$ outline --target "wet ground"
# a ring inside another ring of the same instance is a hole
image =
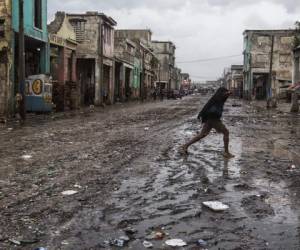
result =
[[[250,106],[246,103],[230,100],[226,106],[224,121],[230,130],[231,148],[236,157],[230,160],[224,160],[222,153],[223,142],[220,134],[212,133],[200,143],[191,146],[189,157],[181,157],[177,151],[178,147],[200,129],[200,123],[195,119],[198,109],[208,96],[191,96],[181,100],[139,104],[118,104],[112,107],[50,116],[32,116],[23,128],[14,123],[0,128],[0,249],[34,249],[41,246],[50,249],[144,249],[143,240],[151,242],[155,249],[170,249],[165,243],[166,239],[179,238],[186,242],[187,246],[178,249],[203,249],[195,243],[202,238],[207,245],[203,248],[212,249],[300,249],[300,143],[300,116],[273,110],[268,111]],[[202,201],[220,201],[230,206],[227,211],[216,213],[202,206]],[[128,235],[130,239],[123,247],[110,246],[107,241]],[[75,190],[74,195],[63,195],[62,191]],[[233,103],[242,105],[237,107]]]

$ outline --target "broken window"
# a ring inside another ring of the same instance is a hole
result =
[[[4,19],[0,19],[0,38],[4,38],[5,36],[5,20]]]
[[[35,0],[34,3],[34,26],[39,29],[42,29],[42,0]]]

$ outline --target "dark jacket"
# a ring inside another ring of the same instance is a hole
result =
[[[222,87],[218,89],[214,95],[206,104],[203,108],[198,115],[198,119],[201,119],[203,123],[210,119],[221,119],[223,112],[223,108],[226,101],[228,97],[228,90],[225,88]]]

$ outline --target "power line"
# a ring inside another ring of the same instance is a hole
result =
[[[241,54],[237,54],[239,55],[232,55],[220,57],[211,58],[201,59],[189,61],[175,62],[181,64],[187,63],[191,63],[204,62],[213,61],[225,59],[239,57],[243,55]]]
[[[191,75],[189,76],[194,78],[201,79],[217,79],[217,77],[207,76],[199,76]]]

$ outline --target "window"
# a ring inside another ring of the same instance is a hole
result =
[[[4,19],[0,19],[0,38],[4,38],[5,34],[5,20]]]
[[[71,23],[73,27],[76,34],[76,41],[80,43],[83,42],[84,42],[85,38],[85,21],[72,21],[71,19]]]
[[[42,0],[35,0],[34,3],[34,26],[39,29],[42,29]]]

